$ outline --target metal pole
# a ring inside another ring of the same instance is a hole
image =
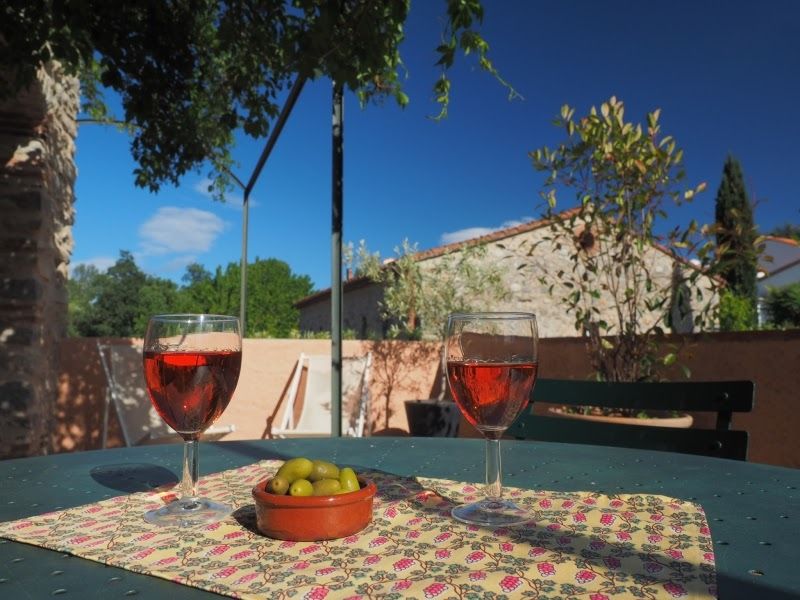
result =
[[[243,210],[242,223],[242,243],[240,269],[240,327],[241,337],[245,338],[246,326],[246,305],[247,297],[246,293],[247,287],[247,259],[249,216],[249,190],[245,187],[242,210]]]
[[[243,207],[243,217],[242,224],[243,228],[242,239],[241,268],[240,313],[240,323],[243,338],[246,334],[246,286],[249,207],[249,197],[264,166],[303,88],[306,78],[298,76],[289,94],[253,172],[248,183],[244,188]],[[240,184],[240,180],[234,179]]]
[[[332,436],[341,437],[342,431],[341,413],[342,385],[341,371],[342,363],[342,234],[343,212],[343,89],[340,83],[334,82],[332,101],[332,221],[331,324],[332,353],[331,402],[331,428]]]

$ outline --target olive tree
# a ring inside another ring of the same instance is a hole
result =
[[[547,202],[548,232],[540,244],[567,257],[567,266],[554,268],[545,260],[540,265],[540,281],[574,318],[575,330],[586,339],[592,366],[599,379],[609,381],[637,381],[655,378],[658,364],[671,365],[677,358],[674,351],[659,355],[654,337],[665,332],[671,318],[682,318],[671,308],[691,306],[693,324],[700,328],[711,320],[709,297],[714,291],[715,281],[705,275],[702,265],[713,258],[707,229],[692,221],[684,226],[659,226],[667,215],[667,207],[689,201],[706,187],[704,183],[683,190],[682,152],[673,137],[661,133],[659,109],[648,114],[645,125],[625,121],[624,103],[614,97],[577,119],[573,108],[565,105],[555,123],[564,130],[567,140],[553,149],[543,147],[530,153],[535,169],[547,174],[542,194]],[[578,206],[569,212],[558,209],[557,193],[573,191]],[[666,257],[670,266],[667,276],[656,276],[655,265]]]
[[[486,260],[486,247],[482,245],[470,245],[435,258],[422,260],[416,244],[412,244],[406,239],[395,250],[395,257],[386,261],[381,260],[379,253],[370,253],[362,239],[355,253],[351,251],[357,274],[365,276],[382,285],[384,293],[380,308],[382,317],[391,323],[389,336],[410,339],[444,340],[447,316],[454,312],[465,312],[492,305],[508,296],[503,283],[502,272],[496,264]]]
[[[356,273],[367,277],[383,286],[384,294],[380,307],[382,317],[391,323],[389,337],[445,341],[447,316],[455,312],[466,312],[490,308],[509,296],[503,282],[503,272],[496,263],[486,260],[487,248],[479,244],[468,245],[440,256],[422,261],[416,245],[406,239],[395,251],[396,258],[382,263],[379,253],[370,253],[362,239],[355,254],[350,245],[350,254],[356,267]],[[446,390],[443,369],[439,389],[439,400],[443,400]]]

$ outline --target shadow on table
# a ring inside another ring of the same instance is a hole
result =
[[[208,442],[209,445],[213,445],[217,450],[224,454],[232,454],[251,458],[257,461],[266,460],[282,460],[294,457],[297,455],[290,452],[281,452],[277,451],[273,448],[269,448],[259,443],[262,440],[250,441],[236,440],[238,441],[228,441]],[[203,446],[207,445],[204,442]]]
[[[99,466],[90,470],[90,475],[96,482],[105,487],[115,490],[128,493],[172,488],[180,481],[176,474],[162,466],[146,463],[123,463]]]
[[[773,587],[769,585],[768,576],[753,576],[752,580],[734,577],[718,572],[717,575],[718,597],[723,599],[728,597],[747,598],[762,598],[772,600],[797,600],[798,596],[796,593],[786,591]]]

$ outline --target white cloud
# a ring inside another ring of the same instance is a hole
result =
[[[489,234],[499,230],[505,229],[517,226],[530,221],[533,218],[525,218],[517,220],[509,220],[496,227],[472,227],[450,232],[443,233],[440,238],[440,244],[443,245],[460,242]]]
[[[103,272],[116,263],[117,259],[105,256],[99,256],[83,260],[72,262],[69,266],[71,274],[78,265],[94,266],[98,271]]]
[[[140,226],[139,232],[142,255],[160,255],[173,253],[192,254],[205,252],[209,250],[217,238],[225,229],[227,225],[222,219],[210,212],[192,208],[162,207],[148,220]]]
[[[225,202],[221,203],[228,208],[241,211],[243,202],[243,195],[241,194],[228,192],[225,196]],[[204,178],[195,183],[193,187],[194,190],[203,196],[210,199],[212,198],[212,193],[208,191],[208,187],[212,183],[210,179]],[[259,206],[259,203],[251,196],[249,200],[250,209]]]
[[[171,272],[183,272],[187,266],[197,261],[196,255],[190,254],[180,255],[174,258],[164,265],[164,270]]]

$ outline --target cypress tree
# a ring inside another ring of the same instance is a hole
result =
[[[725,161],[722,179],[716,198],[715,215],[717,227],[716,238],[717,246],[722,248],[718,270],[718,274],[727,282],[729,291],[740,297],[746,298],[756,307],[757,293],[756,281],[757,265],[756,235],[752,207],[746,191],[741,167],[737,159],[729,155]]]

